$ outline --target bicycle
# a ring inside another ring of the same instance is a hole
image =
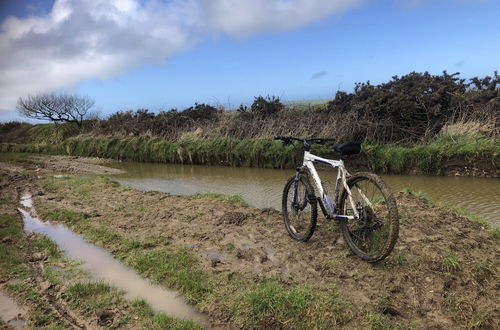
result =
[[[326,220],[338,220],[345,241],[352,252],[363,260],[374,263],[382,260],[390,254],[394,247],[398,237],[399,227],[399,219],[396,201],[391,191],[378,175],[366,172],[361,172],[350,175],[344,165],[344,159],[361,152],[361,142],[350,142],[334,145],[334,150],[340,154],[340,160],[326,159],[312,154],[310,150],[313,143],[324,144],[335,139],[314,138],[304,139],[294,137],[276,136],[274,140],[281,140],[285,145],[298,141],[303,142],[304,152],[303,166],[298,167],[295,174],[286,183],[283,192],[282,207],[284,223],[288,233],[293,239],[304,242],[310,239],[316,228],[318,203]],[[331,199],[324,187],[316,169],[314,163],[326,165],[338,169],[333,198]],[[312,176],[316,191],[309,181]],[[317,190],[319,197],[315,196]]]

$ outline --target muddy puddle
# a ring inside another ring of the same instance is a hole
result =
[[[193,307],[187,304],[175,291],[166,289],[153,284],[141,277],[134,271],[118,262],[110,253],[94,245],[87,242],[79,235],[73,232],[64,225],[44,222],[37,218],[30,195],[24,195],[20,202],[23,208],[19,208],[23,218],[25,231],[43,234],[55,241],[59,248],[64,251],[66,257],[83,261],[81,267],[89,272],[93,278],[109,283],[115,287],[124,290],[128,299],[144,299],[157,311],[179,318],[193,320],[204,326],[209,327],[208,318]]]
[[[294,170],[279,170],[256,168],[163,164],[123,162],[109,164],[126,172],[114,177],[118,182],[143,190],[156,190],[174,194],[187,195],[197,193],[205,193],[212,192],[226,194],[237,194],[252,205],[259,208],[274,208],[281,211],[281,199],[284,184],[288,178],[294,174]],[[473,214],[481,217],[500,228],[500,179],[494,178],[453,177],[429,176],[391,175],[383,175],[382,177],[395,193],[405,187],[425,193],[432,201],[444,203],[467,210]],[[329,192],[334,190],[333,184],[336,177],[336,171],[323,170],[319,173]]]
[[[0,291],[0,317],[6,324],[12,328],[17,329],[23,329],[26,322],[24,318],[26,311],[22,308],[11,298]]]

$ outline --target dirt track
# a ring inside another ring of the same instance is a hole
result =
[[[280,213],[274,210],[261,210],[218,200],[189,198],[156,192],[143,192],[129,188],[118,187],[112,182],[100,178],[77,182],[73,179],[48,178],[42,185],[37,180],[28,186],[38,196],[35,201],[37,208],[73,210],[84,213],[90,226],[111,228],[124,236],[144,241],[154,238],[176,245],[188,247],[199,260],[199,266],[208,274],[233,274],[247,280],[257,282],[274,277],[286,286],[305,285],[313,288],[314,292],[324,292],[336,288],[340,298],[350,304],[341,325],[347,328],[373,326],[370,316],[379,316],[388,324],[401,324],[421,329],[437,328],[494,328],[500,324],[500,312],[497,300],[500,288],[498,273],[500,251],[498,243],[484,227],[441,207],[426,205],[414,196],[402,193],[397,196],[401,217],[400,238],[392,255],[384,262],[375,265],[367,264],[350,254],[336,225],[320,218],[317,231],[308,243],[295,242],[288,237],[283,226]],[[201,307],[208,313],[214,323],[225,327],[246,326],[231,316],[231,307],[215,303],[204,303]],[[273,320],[255,325],[259,327],[277,326],[288,327]],[[113,245],[104,243],[104,248],[113,249]],[[163,249],[162,243],[151,248]]]

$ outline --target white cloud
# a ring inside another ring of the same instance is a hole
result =
[[[325,18],[335,13],[339,13],[352,8],[360,4],[362,0],[347,0],[343,1],[325,0],[274,0],[276,1],[262,0],[245,1],[237,0],[205,0],[204,4],[208,17],[209,25],[213,28],[234,35],[247,35],[264,31],[280,31],[293,29]]]
[[[19,96],[68,88],[83,80],[95,78],[105,79],[119,75],[141,64],[164,61],[173,53],[185,50],[210,33],[224,33],[235,36],[244,36],[267,31],[280,31],[294,29],[320,20],[358,5],[363,0],[167,0],[56,0],[52,9],[47,15],[24,18],[9,17],[1,23],[0,40],[0,110],[13,109]]]

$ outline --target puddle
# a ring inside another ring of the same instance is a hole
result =
[[[30,195],[24,195],[21,197],[20,204],[26,208],[31,209],[32,207],[32,200]]]
[[[19,306],[13,299],[6,295],[0,292],[0,318],[11,327],[15,329],[21,329],[25,324],[26,322],[21,315],[26,315],[26,311]]]
[[[24,220],[24,230],[43,234],[55,241],[60,249],[64,251],[67,257],[84,261],[81,267],[89,272],[95,279],[104,281],[116,287],[125,291],[127,299],[144,299],[157,311],[180,318],[193,320],[209,328],[208,318],[193,307],[187,304],[175,291],[166,289],[153,284],[141,277],[134,271],[126,267],[119,262],[108,252],[88,242],[62,224],[52,224],[48,222],[43,222],[35,216],[31,198],[28,194],[21,198],[21,205],[27,207],[29,211],[19,208]]]

